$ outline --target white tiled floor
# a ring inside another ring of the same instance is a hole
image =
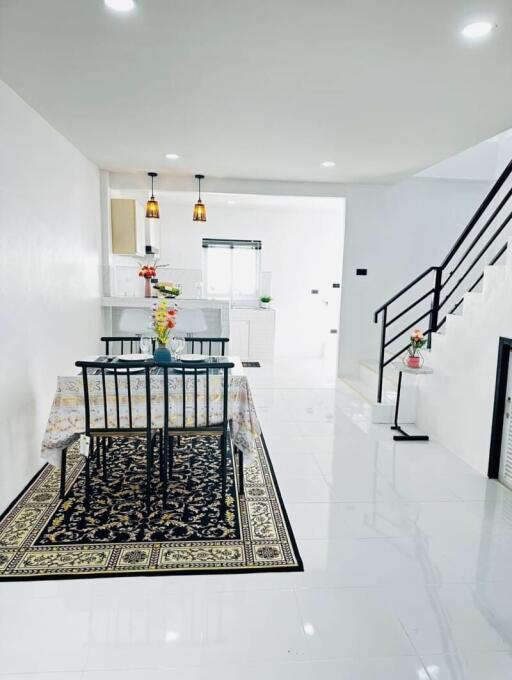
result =
[[[239,680],[336,680],[510,680],[512,676],[512,494],[477,474],[436,443],[394,444],[388,427],[370,425],[368,404],[311,362],[280,362],[274,369],[248,369],[263,429],[305,565],[305,573],[106,579],[0,584],[0,679],[63,680]]]

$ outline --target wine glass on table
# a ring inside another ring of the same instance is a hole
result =
[[[178,337],[172,337],[171,340],[170,345],[172,353],[176,359],[176,360],[180,361],[180,357],[183,352],[185,348],[185,339]]]
[[[141,354],[152,355],[153,351],[153,347],[152,340],[151,336],[147,335],[141,335],[139,342],[140,350]]]

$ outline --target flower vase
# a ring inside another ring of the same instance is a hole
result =
[[[158,346],[156,348],[154,352],[154,359],[155,363],[168,363],[172,361],[172,357],[171,353],[165,344],[158,342]]]
[[[145,298],[151,298],[152,296],[151,283],[151,279],[149,278],[145,278]]]
[[[407,367],[412,368],[416,369],[421,367],[421,359],[420,355],[409,355],[407,358]]]

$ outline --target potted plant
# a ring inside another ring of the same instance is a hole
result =
[[[152,326],[157,337],[158,346],[155,350],[154,355],[155,362],[163,363],[171,361],[172,357],[167,345],[170,331],[176,326],[176,320],[177,308],[173,307],[169,308],[166,298],[162,298],[158,303],[154,305],[152,315]]]
[[[420,368],[423,363],[423,358],[420,351],[425,345],[427,341],[421,330],[415,329],[410,337],[410,344],[407,351],[406,360],[406,365],[410,368]]]
[[[270,303],[272,299],[270,295],[264,295],[259,298],[260,302],[260,307],[263,309],[267,309],[270,307]]]

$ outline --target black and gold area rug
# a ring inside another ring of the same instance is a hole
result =
[[[100,466],[94,461],[91,467],[91,507],[87,513],[84,504],[84,460],[78,451],[78,444],[68,450],[67,498],[62,503],[59,498],[60,471],[47,464],[0,518],[0,580],[17,580],[144,575],[191,574],[302,570],[302,564],[280,494],[264,440],[259,439],[256,458],[244,468],[245,495],[240,495],[231,454],[227,458],[227,509],[223,518],[220,511],[220,455],[217,439],[209,437],[182,437],[180,447],[175,450],[174,470],[166,510],[162,509],[158,462],[154,463],[152,509],[148,518],[145,511],[146,456],[144,447],[134,439],[116,440],[108,452],[108,482],[103,481]]]

